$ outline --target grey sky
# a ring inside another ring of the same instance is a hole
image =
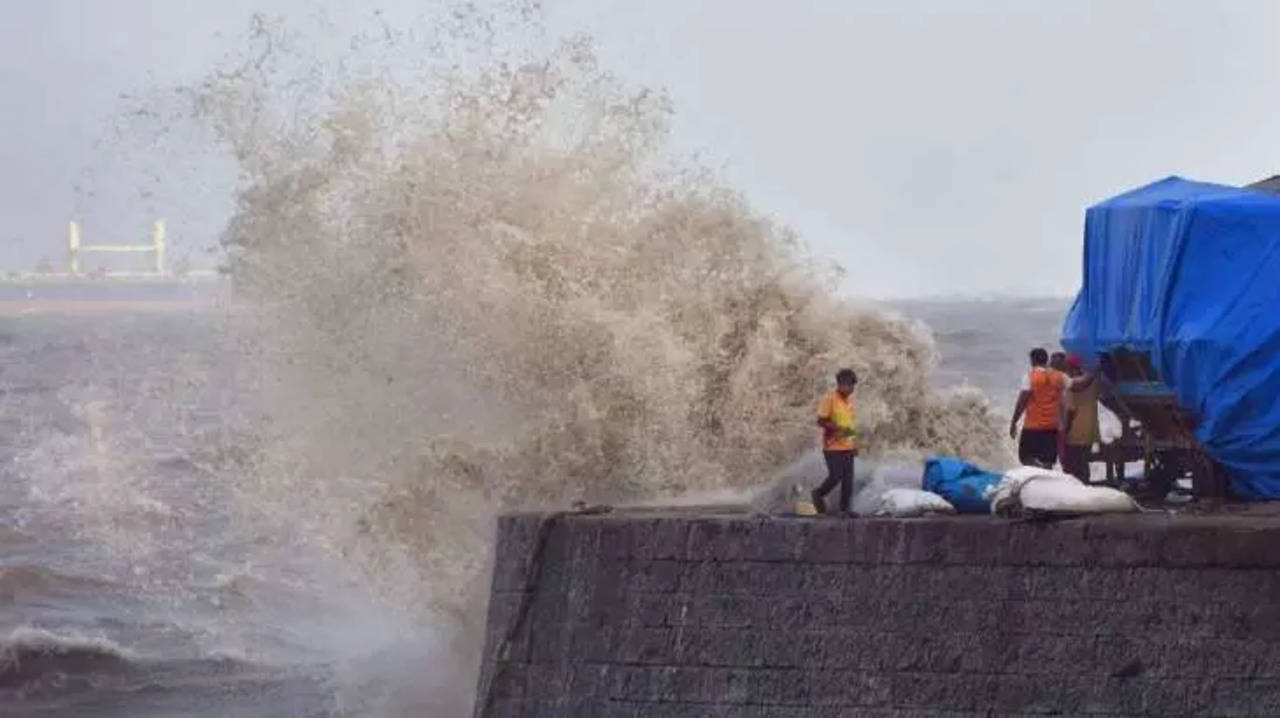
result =
[[[552,31],[587,30],[598,38],[605,62],[635,81],[667,87],[677,104],[676,139],[681,150],[701,149],[760,209],[797,228],[819,253],[835,258],[848,269],[847,290],[857,295],[1067,294],[1078,285],[1082,207],[1133,185],[1175,173],[1203,180],[1242,183],[1280,171],[1280,4],[1269,2],[794,2],[651,0],[547,0]],[[104,242],[143,234],[149,215],[168,215],[175,243],[188,252],[209,245],[230,206],[224,186],[184,186],[181,202],[131,194],[112,181],[116,159],[92,146],[119,107],[118,96],[193,79],[241,45],[251,11],[361,19],[378,6],[393,23],[429,22],[431,6],[411,0],[380,0],[355,7],[315,1],[8,0],[0,29],[0,97],[5,98],[5,132],[0,144],[0,264],[27,267],[43,255],[59,257],[71,214],[88,216]]]

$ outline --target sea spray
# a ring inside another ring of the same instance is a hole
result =
[[[497,52],[435,85],[348,83],[329,71],[321,101],[293,120],[274,103],[280,81],[272,72],[238,73],[200,88],[198,104],[244,161],[247,183],[225,238],[238,297],[254,306],[272,390],[262,395],[281,439],[265,449],[271,485],[252,501],[270,514],[301,505],[327,540],[350,530],[335,546],[361,563],[371,581],[405,602],[475,629],[481,616],[491,516],[502,509],[644,499],[712,488],[753,486],[813,444],[812,404],[839,366],[852,366],[863,378],[857,393],[865,451],[958,453],[981,460],[1000,456],[1004,449],[982,396],[967,392],[938,393],[929,385],[934,349],[923,328],[832,297],[836,278],[809,259],[797,237],[754,212],[740,195],[666,153],[668,105],[661,93],[629,87],[599,67],[589,42],[577,38],[536,57]]]
[[[547,44],[522,4],[500,16],[461,10],[431,44],[395,38],[349,46],[378,49],[377,60],[309,57],[282,27],[255,21],[251,57],[175,94],[227,147],[242,171],[236,209],[223,238],[238,304],[225,338],[244,403],[200,462],[229,506],[225,530],[256,577],[279,575],[291,601],[255,613],[333,659],[343,711],[397,716],[428,704],[451,715],[469,702],[485,601],[493,516],[504,509],[566,506],[570,501],[631,502],[758,485],[816,444],[812,406],[840,366],[857,369],[860,429],[865,453],[898,456],[944,451],[999,461],[1006,450],[983,396],[971,390],[936,391],[929,381],[936,354],[926,328],[835,296],[839,275],[809,256],[800,239],[762,216],[711,172],[671,155],[668,142],[669,103],[662,93],[630,86],[603,68],[585,38]],[[139,562],[155,555],[155,543],[140,542]],[[446,661],[449,679],[423,684]],[[119,529],[118,521],[89,522],[103,533]]]

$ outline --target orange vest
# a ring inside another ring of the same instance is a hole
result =
[[[1030,398],[1027,404],[1023,428],[1030,430],[1058,430],[1062,394],[1066,384],[1066,377],[1059,371],[1037,367],[1032,369],[1029,374]]]

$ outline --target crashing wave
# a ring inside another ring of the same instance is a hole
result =
[[[835,296],[839,274],[810,256],[796,235],[765,218],[702,166],[673,157],[666,136],[671,107],[662,93],[629,86],[600,66],[588,40],[576,39],[541,48],[523,10],[507,26],[473,8],[456,14],[436,55],[423,59],[423,44],[388,37],[350,45],[386,55],[318,61],[281,29],[257,23],[252,58],[183,91],[198,119],[216,132],[239,164],[243,183],[224,240],[239,310],[231,320],[243,366],[237,376],[256,402],[228,436],[253,438],[208,467],[236,499],[236,527],[257,545],[297,557],[324,596],[376,596],[371,612],[433,635],[442,654],[456,657],[463,696],[478,653],[493,516],[505,508],[630,501],[755,487],[814,446],[813,404],[840,366],[856,369],[863,451],[897,457],[944,450],[999,464],[1007,451],[984,397],[972,390],[938,391],[930,385],[936,350],[926,327]],[[409,56],[416,73],[391,70]]]
[[[0,688],[12,688],[35,681],[44,680],[56,675],[76,675],[120,672],[131,668],[138,657],[131,651],[104,637],[65,632],[55,632],[31,626],[18,626],[0,639]]]

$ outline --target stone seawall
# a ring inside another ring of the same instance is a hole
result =
[[[707,717],[1066,715],[1280,715],[1280,519],[1254,516],[1127,515],[1044,523],[1012,522],[988,517],[915,520],[851,520],[633,513],[559,516],[515,515],[500,520],[485,655],[475,712],[478,716]]]

